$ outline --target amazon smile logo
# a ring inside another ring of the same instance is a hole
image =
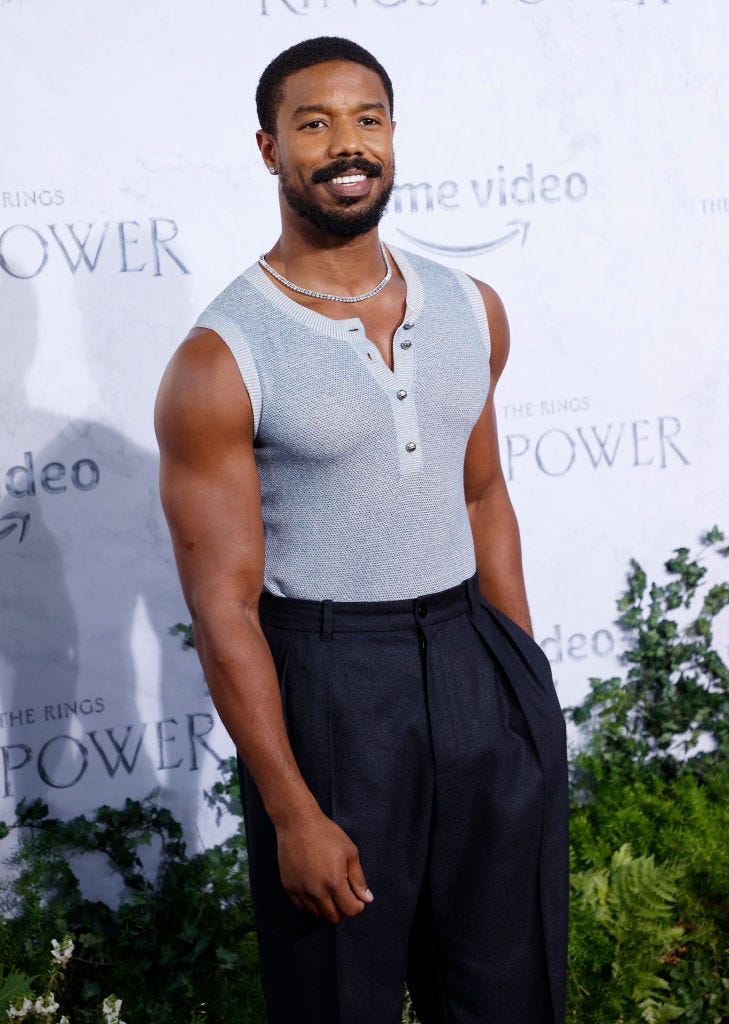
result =
[[[581,203],[589,196],[589,185],[586,175],[577,169],[564,175],[537,172],[533,163],[528,162],[521,173],[511,174],[503,164],[498,165],[495,172],[466,180],[425,181],[399,183],[394,187],[387,212],[391,218],[407,218],[408,228],[397,226],[397,231],[409,242],[431,253],[449,257],[465,257],[482,255],[512,243],[523,247],[527,242],[531,222],[527,214],[536,207]],[[434,236],[424,225],[423,215],[434,214],[439,215],[459,212],[469,214],[469,240],[459,244],[451,244]],[[476,226],[480,212],[488,214],[488,226],[479,231]],[[500,223],[493,225],[493,215],[497,213]]]
[[[520,237],[522,248],[526,242],[530,221],[515,219],[507,222],[506,227],[511,229],[500,236],[470,245],[448,245],[417,237],[401,229],[397,231],[409,241],[428,251],[444,256],[458,256],[463,257],[480,255],[496,249]]]

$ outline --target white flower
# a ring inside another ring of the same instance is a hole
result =
[[[117,998],[112,994],[105,998],[102,1006],[102,1010],[105,1024],[125,1024],[119,1019],[119,1015],[122,1005],[122,1000]]]
[[[70,1024],[70,1022],[66,1015],[62,1015],[62,1016],[59,1021],[59,1024]]]
[[[59,1004],[55,999],[52,993],[48,993],[45,997],[41,996],[36,999],[33,1009],[36,1015],[41,1016],[47,1015],[49,1016],[54,1015],[59,1008]]]
[[[10,1019],[17,1018],[23,1021],[28,1014],[33,1011],[33,1002],[27,996],[23,998],[22,1006],[15,1005],[8,1008],[7,1013],[7,1017]]]
[[[64,968],[67,965],[72,955],[74,948],[74,944],[70,935],[66,935],[60,944],[55,938],[51,942],[51,952],[52,960]]]

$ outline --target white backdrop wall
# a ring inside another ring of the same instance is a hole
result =
[[[497,395],[504,466],[522,526],[526,571],[537,635],[551,659],[563,704],[579,699],[590,676],[614,673],[619,646],[614,606],[631,555],[655,571],[673,546],[692,542],[715,521],[728,527],[726,323],[729,319],[729,75],[726,57],[729,9],[723,0],[186,0],[0,0],[3,141],[0,150],[0,274],[2,398],[0,405],[0,817],[10,818],[19,797],[41,795],[62,815],[148,793],[155,786],[203,843],[217,838],[201,794],[231,746],[215,716],[197,661],[168,630],[186,618],[157,497],[152,407],[159,378],[171,353],[208,300],[276,239],[278,220],[275,186],[256,154],[253,94],[262,68],[282,48],[308,35],[345,34],[373,50],[392,74],[396,97],[398,185],[383,223],[383,238],[488,280],[504,298],[512,327],[512,358]]]

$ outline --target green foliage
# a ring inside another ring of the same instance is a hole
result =
[[[626,639],[625,660],[629,666],[625,679],[590,680],[591,691],[579,707],[567,709],[573,723],[586,727],[591,758],[580,757],[580,768],[614,769],[621,775],[640,774],[648,763],[667,777],[678,772],[688,756],[700,757],[703,767],[716,763],[729,745],[729,668],[714,647],[714,620],[729,604],[729,582],[717,582],[700,595],[709,568],[703,562],[710,551],[723,558],[729,554],[724,535],[716,526],[702,537],[702,548],[693,558],[688,548],[678,548],[665,564],[668,580],[661,584],[649,583],[644,569],[632,559],[627,589],[618,602],[618,623]]]
[[[673,912],[677,894],[677,871],[656,865],[652,856],[633,858],[629,845],[625,843],[612,857],[608,867],[576,872],[572,875],[572,919],[590,939],[589,943],[580,944],[573,941],[571,948],[570,971],[583,995],[599,993],[598,1005],[606,1020],[617,1019],[631,1003],[641,1015],[637,1019],[657,1024],[672,1020],[683,1014],[683,1010],[664,998],[669,985],[659,974],[664,958],[678,946],[685,933],[684,927],[676,923]],[[595,958],[595,948],[601,949],[602,957]],[[609,973],[602,968],[610,958]]]
[[[183,647],[191,648],[195,648],[195,643],[192,624],[178,623],[169,630],[174,635],[181,635]]]
[[[158,1024],[179,1024],[201,1019],[213,1024],[260,1024],[265,1020],[258,976],[256,943],[248,885],[244,841],[240,830],[228,840],[191,858],[187,855],[179,824],[150,797],[143,801],[128,800],[120,810],[101,806],[92,817],[79,816],[66,823],[50,816],[43,802],[21,803],[12,829],[20,830],[22,840],[13,860],[13,880],[1,890],[3,920],[0,929],[0,961],[32,974],[39,974],[52,937],[70,932],[76,940],[77,956],[66,981],[65,996],[74,1024],[96,1022],[100,998],[112,989],[123,998],[125,1017],[132,1023],[154,1020]],[[123,886],[122,901],[116,913],[103,903],[85,900],[69,858],[91,852],[103,854]],[[153,844],[157,867],[152,878],[146,876],[141,850]]]
[[[403,1007],[402,1024],[420,1024],[415,1013],[409,993],[406,988]]]
[[[0,1019],[5,1020],[7,1010],[11,1003],[31,988],[35,979],[16,971],[10,970],[7,974],[4,967],[0,963]]]
[[[32,986],[35,980],[23,975],[15,975],[8,979],[8,983],[0,993],[0,1006],[7,1019],[12,1019],[21,1024],[31,1021],[42,1021],[47,1024],[69,1024],[67,1016],[63,1013],[59,999],[64,1000],[63,984],[67,967],[73,955],[75,945],[71,936],[67,934],[59,941],[54,939],[51,944],[49,963],[42,991],[34,991]],[[106,997],[97,1008],[96,1019],[104,1024],[125,1024],[120,1019],[121,1002],[113,994]],[[0,982],[3,972],[0,966]]]
[[[729,671],[713,647],[715,619],[729,605],[729,584],[708,584],[709,555],[727,556],[723,535],[716,527],[702,538],[702,547],[695,557],[682,547],[665,564],[668,580],[650,583],[640,564],[632,562],[626,592],[618,602],[619,622],[627,642],[625,679],[592,680],[590,693],[579,707],[566,710],[569,718],[582,729],[583,743],[571,758],[572,802],[571,829],[572,893],[568,1019],[583,1024],[658,1024],[678,1018],[683,1024],[725,1024],[729,1019],[729,792]]]
[[[241,819],[243,812],[242,802],[236,757],[233,756],[221,762],[218,769],[223,779],[216,782],[206,796],[208,804],[216,810],[216,821],[218,825],[224,816],[229,815]]]
[[[605,1010],[620,978],[613,975],[613,965],[622,947],[618,928],[598,929],[595,908],[586,899],[590,879],[612,868],[614,851],[625,844],[655,865],[673,885],[670,914],[665,903],[663,922],[683,929],[672,948],[659,953],[646,935],[644,948],[654,963],[654,972],[666,985],[665,1002],[683,1008],[681,1019],[686,1024],[721,1024],[729,1019],[729,972],[726,967],[729,948],[729,767],[720,764],[699,776],[686,773],[667,781],[647,772],[645,778],[619,781],[614,774],[597,785],[593,804],[573,807],[571,829],[572,881],[573,890],[570,959],[570,1003],[574,1020],[584,1024],[613,1024],[618,1018]],[[641,912],[653,904],[655,891],[648,877],[637,875],[634,902]],[[622,994],[620,1008],[626,1022],[651,1020],[638,1014],[638,1003]],[[652,997],[660,1007],[660,992]],[[642,934],[639,919],[635,934]]]

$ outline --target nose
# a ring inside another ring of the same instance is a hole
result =
[[[337,119],[332,125],[329,135],[328,150],[331,157],[362,155],[363,151],[362,141],[358,132],[357,127],[350,119]]]

